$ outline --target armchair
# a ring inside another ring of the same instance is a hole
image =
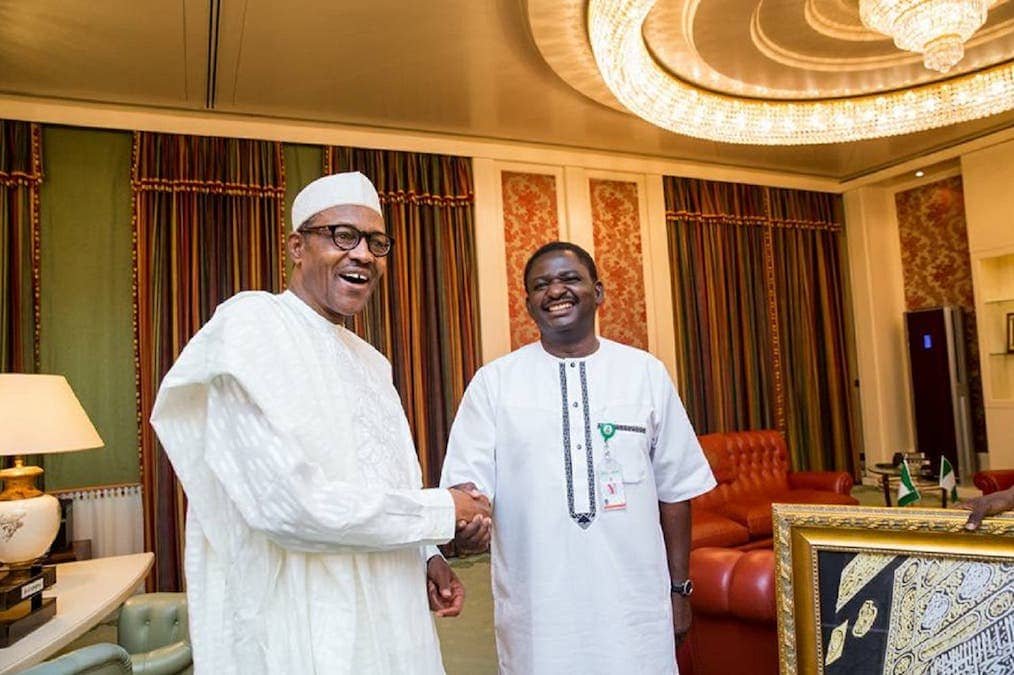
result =
[[[155,675],[173,675],[192,672],[192,652],[189,640],[186,595],[182,593],[150,593],[133,596],[126,601],[121,609],[118,624],[118,642],[130,655],[134,674]]]
[[[193,672],[191,647],[189,642],[187,605],[185,593],[152,593],[132,596],[121,607],[118,622],[118,645],[103,643],[86,646],[39,665],[25,672],[32,675],[189,675]]]

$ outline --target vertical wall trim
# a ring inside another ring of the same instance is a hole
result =
[[[508,297],[501,172],[493,160],[485,158],[473,158],[474,208],[476,235],[481,351],[483,363],[487,363],[510,352],[510,321]]]

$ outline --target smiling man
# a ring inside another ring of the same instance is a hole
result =
[[[712,488],[716,483],[664,366],[648,353],[595,336],[595,315],[605,293],[590,254],[572,243],[552,242],[534,252],[524,271],[527,309],[539,328],[541,339],[481,368],[469,385],[452,428],[441,485],[473,484],[493,499],[492,573],[497,644],[501,672],[531,675],[636,673],[640,675],[676,673],[675,644],[690,626],[688,564],[690,525],[689,499]],[[475,543],[465,535],[458,542],[466,550]]]
[[[293,202],[288,248],[294,267],[289,290],[279,295],[244,291],[224,303],[188,344],[162,383],[152,415],[153,425],[188,496],[185,566],[194,661],[197,674],[324,673],[443,673],[430,609],[443,617],[459,614],[464,597],[462,586],[432,545],[450,540],[459,522],[479,537],[488,525],[488,502],[460,490],[424,489],[411,435],[386,358],[341,325],[342,318],[361,312],[383,274],[395,244],[385,230],[377,191],[361,173],[324,176],[303,189]]]

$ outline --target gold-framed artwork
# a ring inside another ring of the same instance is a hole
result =
[[[780,669],[783,675],[822,673],[889,673],[893,675],[939,672],[1014,672],[1014,514],[986,519],[976,533],[963,530],[969,512],[957,510],[775,504],[773,510]]]

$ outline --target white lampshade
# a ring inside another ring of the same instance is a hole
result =
[[[100,447],[104,444],[64,377],[57,375],[25,374],[0,374],[0,455],[23,455],[66,452]]]

